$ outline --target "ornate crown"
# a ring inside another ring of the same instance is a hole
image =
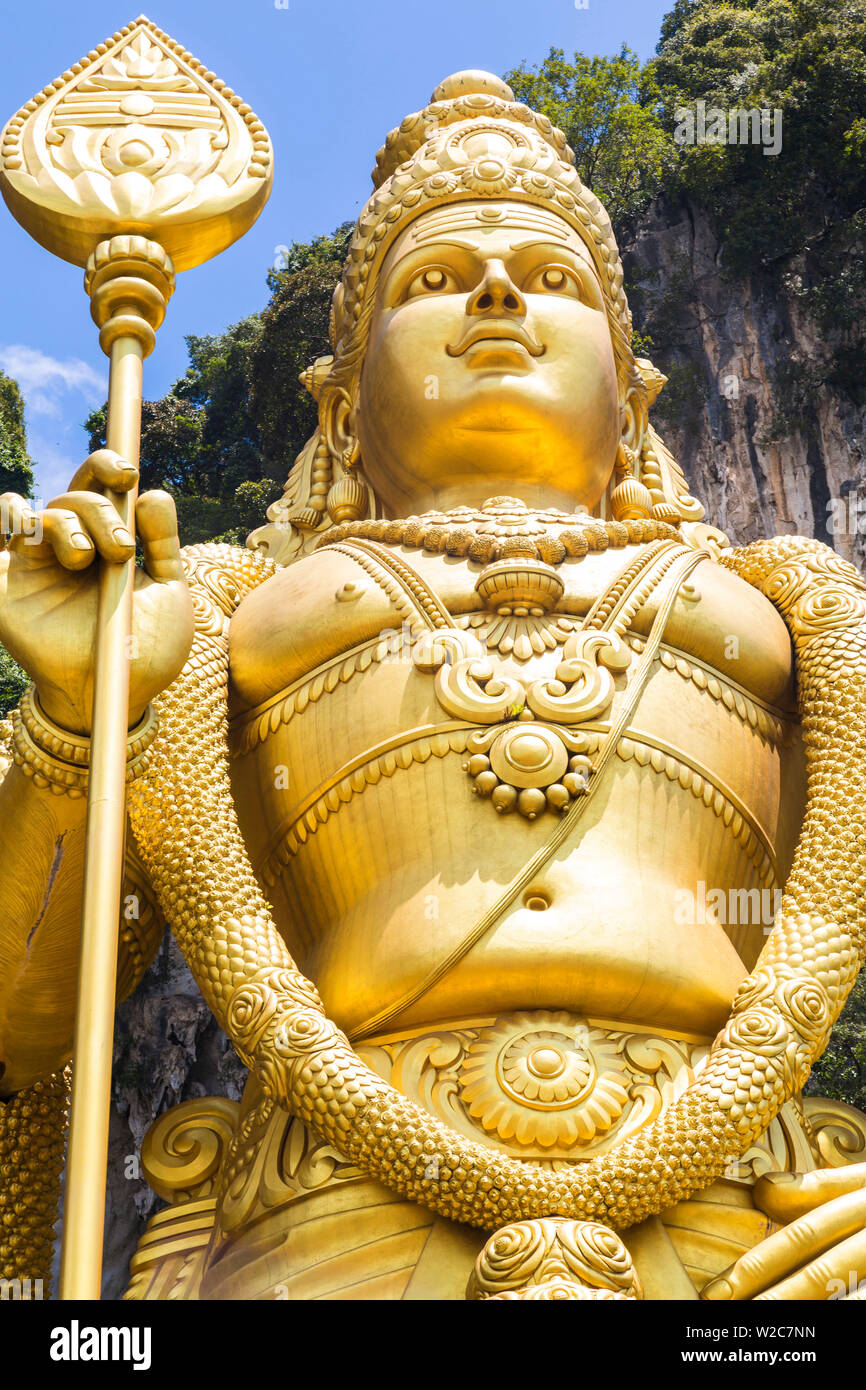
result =
[[[498,77],[482,71],[463,71],[445,79],[434,91],[429,105],[404,119],[380,149],[372,176],[375,191],[361,212],[349,251],[343,277],[334,297],[331,342],[337,360],[349,349],[369,290],[390,244],[412,219],[433,206],[483,198],[512,199],[549,207],[573,226],[588,247],[605,293],[613,333],[631,342],[631,317],[623,287],[623,270],[610,220],[599,200],[581,182],[564,136],[545,116],[516,101],[511,88]]]

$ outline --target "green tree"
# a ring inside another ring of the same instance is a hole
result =
[[[28,457],[24,413],[24,403],[17,382],[0,371],[0,494],[11,490],[29,498],[33,495],[34,485],[32,460]]]
[[[576,52],[570,61],[561,49],[551,48],[547,58],[533,70],[521,65],[504,76],[519,100],[544,113],[565,135],[574,152],[578,174],[605,205],[615,225],[625,217],[638,215],[661,185],[674,157],[671,139],[659,116],[660,99],[651,74],[642,70],[638,57],[625,46],[615,57],[589,56]]]
[[[18,666],[5,648],[0,645],[0,718],[4,717],[17,703],[29,683],[29,676]]]
[[[331,299],[343,266],[335,248],[333,260],[314,258],[300,268],[271,273],[272,297],[262,317],[262,331],[252,351],[250,363],[251,409],[258,427],[266,468],[270,475],[285,479],[296,456],[316,426],[316,404],[299,381],[299,374],[317,358],[330,352],[328,332]]]
[[[823,1096],[844,1101],[866,1112],[866,974],[861,974],[857,981],[840,1018],[835,1026],[829,1043],[823,1055],[815,1066],[805,1089],[805,1094]]]
[[[9,491],[31,498],[34,491],[33,464],[28,455],[23,400],[18,383],[0,371],[0,494]],[[0,718],[17,703],[30,679],[4,648],[0,645]]]

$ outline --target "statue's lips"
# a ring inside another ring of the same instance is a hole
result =
[[[483,320],[472,325],[464,334],[457,344],[446,344],[446,353],[452,357],[459,357],[476,344],[493,341],[503,344],[517,344],[533,357],[541,357],[547,349],[538,341],[529,329],[518,323],[510,321]]]

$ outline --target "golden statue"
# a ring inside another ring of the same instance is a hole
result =
[[[171,498],[151,492],[134,509],[145,562],[136,574],[131,656],[125,896],[142,906],[120,920],[119,989],[132,991],[170,926],[213,1013],[251,1071],[243,1102],[188,1101],[154,1123],[141,1154],[148,1181],[166,1199],[133,1258],[129,1299],[787,1298],[854,1296],[866,1263],[866,1120],[849,1106],[800,1096],[858,971],[862,949],[866,588],[856,571],[819,542],[790,536],[735,549],[710,525],[647,416],[665,378],[633,351],[622,269],[607,214],[579,178],[562,134],[487,72],[452,75],[386,139],[335,296],[329,355],[304,373],[320,419],[269,519],[243,549],[211,544],[179,549]],[[25,501],[5,499],[19,525],[0,561],[0,638],[35,681],[8,728],[8,770],[0,790],[0,1038],[8,1140],[0,1124],[0,1171],[15,1187],[0,1246],[6,1274],[44,1257],[46,1196],[27,1157],[11,1177],[16,1134],[49,1124],[63,1104],[57,1073],[71,1055],[92,691],[96,564],[128,559],[130,543],[104,493],[132,487],[136,470],[101,450],[42,514],[43,543],[34,545]]]

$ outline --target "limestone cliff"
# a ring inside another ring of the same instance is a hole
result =
[[[824,330],[815,322],[809,290],[819,272],[806,254],[735,279],[725,272],[720,245],[707,214],[686,202],[659,201],[621,243],[636,330],[652,338],[651,357],[670,378],[653,411],[654,422],[679,460],[695,494],[705,503],[708,519],[726,531],[735,545],[782,532],[814,535],[863,567],[866,537],[856,534],[858,500],[866,533],[866,397],[859,379],[859,405],[838,369],[845,349],[845,328]]]

